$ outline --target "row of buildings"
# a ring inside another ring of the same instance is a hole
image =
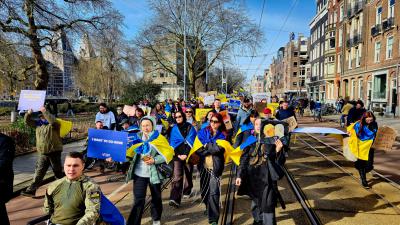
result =
[[[316,0],[316,14],[310,22],[310,37],[306,37],[300,34],[297,38],[291,37],[287,44],[279,49],[270,66],[265,72],[266,90],[277,96],[291,95],[306,96],[314,99],[318,99],[328,103],[334,103],[338,97],[348,97],[355,100],[360,99],[366,103],[366,107],[372,110],[390,113],[394,110],[398,111],[399,99],[398,93],[400,89],[398,85],[400,61],[400,40],[399,36],[400,14],[400,2],[395,0]]]

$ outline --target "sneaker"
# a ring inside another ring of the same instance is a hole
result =
[[[35,196],[36,191],[34,190],[27,190],[29,189],[22,191],[21,194],[23,196],[30,197],[34,198],[32,197],[36,197]]]
[[[161,223],[158,219],[158,221],[153,221],[153,223],[151,224],[156,225],[161,225]]]
[[[188,199],[192,196],[190,195],[183,195],[183,197],[182,195],[183,199]]]
[[[178,203],[174,200],[170,200],[169,203],[170,206],[177,208],[179,208],[180,204]]]

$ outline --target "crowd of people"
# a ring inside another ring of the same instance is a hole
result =
[[[291,117],[296,119],[295,106],[284,99],[272,98],[272,102],[279,103],[278,109],[265,108],[257,111],[251,99],[244,97],[237,113],[231,114],[228,118],[233,126],[228,130],[222,112],[228,109],[219,99],[215,99],[202,121],[196,121],[196,109],[207,109],[204,103],[198,100],[186,101],[182,100],[174,101],[169,99],[151,106],[146,99],[133,106],[135,112],[128,115],[124,113],[123,106],[117,106],[115,115],[105,103],[99,104],[99,111],[96,115],[94,123],[96,129],[105,129],[123,132],[128,132],[127,162],[118,162],[117,170],[126,176],[126,181],[133,180],[133,192],[134,200],[131,211],[126,222],[130,225],[140,224],[145,207],[146,193],[149,187],[151,195],[151,217],[154,225],[161,224],[163,208],[161,193],[161,187],[168,177],[172,179],[170,191],[169,206],[179,209],[184,199],[194,198],[193,176],[196,171],[200,176],[200,188],[201,199],[205,206],[209,224],[217,224],[220,216],[221,179],[226,163],[231,159],[239,166],[235,183],[239,186],[238,195],[248,195],[252,202],[251,213],[254,219],[254,224],[276,224],[275,209],[279,202],[284,209],[284,203],[279,193],[277,182],[283,177],[282,166],[285,162],[290,141],[290,134],[285,120]],[[36,129],[36,145],[39,155],[32,184],[21,194],[33,198],[49,166],[51,166],[57,180],[47,188],[45,198],[45,208],[50,217],[50,224],[88,224],[101,218],[100,208],[101,191],[98,185],[84,174],[85,162],[83,154],[76,152],[69,153],[65,160],[63,174],[61,161],[62,143],[59,134],[60,127],[54,116],[43,107],[36,120],[32,118],[33,112],[29,110],[25,116],[25,123]],[[348,129],[353,129],[359,140],[374,139],[378,128],[373,112],[366,112],[361,101],[357,101],[354,108],[345,103],[340,109],[347,118]],[[355,164],[360,173],[362,185],[368,187],[365,174],[373,169],[373,149],[367,153],[367,157],[358,159]],[[1,202],[7,202],[8,197],[0,198],[0,221],[8,221],[7,214]],[[237,162],[225,155],[239,148],[241,153]],[[0,135],[1,149],[10,149],[12,144]],[[105,170],[104,163],[113,161],[112,157],[99,161],[101,173]],[[314,103],[302,100],[298,102],[302,107],[316,107]]]

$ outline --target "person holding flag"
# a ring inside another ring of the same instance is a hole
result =
[[[224,168],[224,163],[228,160],[227,154],[232,151],[232,147],[228,141],[226,141],[227,133],[222,116],[218,112],[212,115],[209,125],[199,131],[187,159],[187,162],[194,153],[201,157],[198,166],[200,173],[200,181],[201,195],[204,203],[205,203],[207,211],[209,224],[217,225],[220,213],[220,184],[221,178]]]
[[[134,203],[127,221],[127,225],[137,225],[141,224],[142,215],[144,210],[147,190],[148,186],[150,187],[151,195],[151,214],[153,222],[153,225],[159,225],[162,212],[162,204],[161,187],[162,181],[165,177],[165,175],[158,171],[162,164],[169,163],[173,158],[174,153],[173,149],[169,144],[167,139],[156,131],[156,122],[153,117],[145,116],[140,121],[140,130],[137,134],[137,138],[133,140],[132,145],[127,151],[127,158],[130,159],[130,166],[127,175],[127,180],[133,180],[134,182],[133,188],[134,198]]]
[[[249,114],[247,118],[244,120],[243,124],[239,129],[234,139],[234,146],[232,147],[236,148],[240,146],[254,131],[254,123],[257,118],[259,118],[259,114],[256,110],[252,109]]]
[[[375,149],[371,148],[377,132],[378,128],[375,116],[372,112],[368,111],[363,114],[360,120],[350,125],[347,129],[348,133],[350,137],[348,142],[350,151],[357,159],[355,162],[355,168],[359,171],[361,183],[365,188],[369,188],[368,183],[366,179],[366,173],[370,172],[373,168],[374,150]]]
[[[176,123],[172,128],[170,132],[169,138],[169,142],[171,146],[175,151],[175,155],[173,161],[173,179],[171,185],[171,190],[169,206],[170,205],[174,207],[179,207],[182,199],[182,193],[184,198],[189,198],[191,194],[193,186],[192,177],[193,169],[193,165],[190,163],[186,163],[187,156],[193,146],[196,136],[196,131],[194,127],[186,121],[186,116],[183,112],[179,111],[175,113],[175,117]]]
[[[276,225],[275,209],[279,199],[282,208],[286,208],[278,190],[277,181],[283,177],[283,171],[281,167],[285,161],[285,155],[281,153],[288,141],[284,131],[288,131],[287,124],[285,129],[283,124],[270,123],[270,121],[263,121],[258,117],[254,123],[254,132],[239,146],[243,153],[240,159],[240,163],[235,184],[239,187],[240,195],[249,195],[252,200],[251,209],[254,220],[253,224],[268,225]]]

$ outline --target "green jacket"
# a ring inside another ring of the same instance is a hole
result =
[[[99,218],[101,194],[100,187],[88,177],[83,174],[77,181],[70,181],[65,177],[55,181],[47,188],[45,196],[44,210],[51,215],[50,221],[55,224],[72,225],[94,225]]]
[[[36,126],[35,122],[32,118],[31,114],[26,113],[24,119],[26,124],[31,127],[35,128],[36,136],[36,146],[38,153],[45,154],[58,151],[62,151],[62,141],[60,135],[60,125],[56,119],[53,115],[46,111],[43,114],[45,118],[49,123],[48,125]]]
[[[159,154],[155,148],[151,146],[150,156],[151,156],[155,159],[155,163],[150,166],[150,183],[153,184],[158,184],[162,182],[165,178],[162,174],[159,173],[155,165],[158,164],[164,163],[165,161],[164,157],[160,154]],[[130,162],[130,166],[127,175],[127,182],[133,179],[135,170],[136,162],[137,164],[138,160],[142,160],[141,155],[135,154]]]

